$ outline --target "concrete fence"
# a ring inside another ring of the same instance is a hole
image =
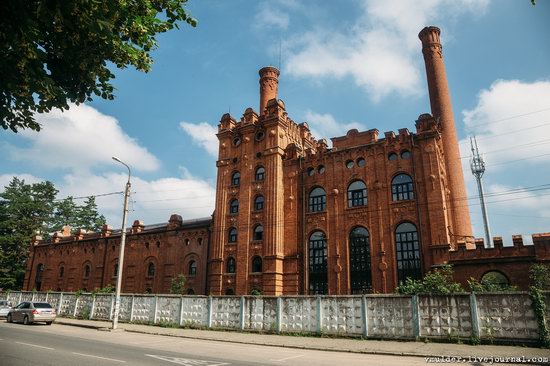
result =
[[[127,294],[121,295],[120,322],[128,322],[161,324],[204,328],[293,333],[312,333],[384,339],[414,339],[420,337],[445,339],[476,338],[483,340],[535,342],[539,339],[538,325],[529,294],[524,292],[503,293],[460,294],[449,296],[414,296],[392,295],[340,296],[284,296],[280,297],[254,296],[188,296]],[[49,302],[57,311],[59,316],[103,320],[112,320],[114,306],[114,294],[83,294],[55,292],[11,292],[2,296],[15,303],[26,301],[38,301]],[[550,292],[546,296],[547,309],[550,309]],[[545,321],[550,326],[549,313]]]

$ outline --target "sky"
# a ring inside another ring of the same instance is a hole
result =
[[[484,236],[476,185],[469,168],[469,137],[475,135],[486,162],[485,185],[492,235],[503,237],[505,244],[511,244],[511,234],[550,233],[550,1],[540,0],[533,7],[530,0],[348,0],[336,1],[314,0],[189,0],[188,11],[199,21],[196,29],[186,25],[158,37],[158,48],[153,52],[154,66],[148,74],[129,69],[115,71],[116,100],[109,101],[98,99],[63,112],[57,110],[35,117],[42,125],[41,132],[0,130],[0,188],[17,175],[29,183],[50,179],[59,190],[58,198],[95,195],[101,212],[115,229],[121,225],[123,195],[99,195],[123,191],[128,170],[110,158],[116,155],[133,169],[129,224],[138,218],[146,224],[166,222],[174,212],[187,219],[212,215],[215,192],[217,148],[216,130],[222,114],[229,112],[238,120],[248,106],[258,110],[259,98],[258,69],[269,64],[280,68],[279,98],[284,100],[289,116],[298,123],[307,121],[317,139],[344,135],[349,129],[390,131],[405,127],[415,132],[415,119],[430,110],[421,46],[417,35],[426,24],[441,28],[444,57],[465,172],[471,214],[476,237]]]

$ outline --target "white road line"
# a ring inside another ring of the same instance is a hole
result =
[[[306,355],[302,354],[300,355],[290,356],[285,358],[274,360],[272,359],[271,361],[279,362],[283,362],[287,360],[293,359],[305,356]]]
[[[14,342],[18,344],[30,346],[39,348],[51,350],[55,350],[56,349],[48,347],[32,344],[21,342]]]
[[[88,357],[90,357],[105,360],[114,361],[112,362],[126,363],[126,361],[103,357],[93,355],[85,354],[80,353],[72,352],[72,354],[77,355]]]

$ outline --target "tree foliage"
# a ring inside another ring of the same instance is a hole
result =
[[[196,27],[196,20],[189,16],[185,9],[188,0],[33,0],[2,0],[0,4],[0,59],[0,124],[5,129],[9,128],[14,132],[27,128],[39,131],[41,126],[35,120],[35,113],[44,113],[54,108],[67,109],[69,102],[80,103],[92,100],[92,94],[108,100],[114,98],[112,80],[115,76],[108,68],[114,66],[121,69],[132,66],[140,71],[148,72],[152,65],[151,51],[157,47],[156,35],[177,27],[180,21]]]
[[[82,206],[76,205],[72,197],[56,200],[57,190],[50,181],[28,184],[15,176],[0,195],[0,288],[9,289],[19,289],[23,283],[30,244],[34,234],[39,234],[46,238],[66,225],[72,225],[74,230],[78,227],[88,230],[98,230],[105,222],[105,218],[97,212],[97,206],[93,197],[89,198]]]
[[[186,294],[185,286],[186,280],[186,278],[184,274],[180,273],[175,277],[171,280],[171,284],[170,291],[173,294],[177,294],[182,295]]]
[[[464,290],[461,285],[453,281],[453,271],[451,265],[445,265],[426,274],[422,280],[417,280],[409,278],[406,279],[405,283],[400,283],[396,290],[397,293],[410,295],[419,294],[450,295],[449,294],[464,292]]]

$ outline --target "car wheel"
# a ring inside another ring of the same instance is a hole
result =
[[[7,316],[7,321],[8,323],[12,323],[13,319],[12,321],[12,316],[13,315],[9,314]]]
[[[23,324],[25,325],[29,325],[30,323],[29,324],[29,320],[28,316],[25,316],[23,320]]]
[[[46,322],[46,325],[50,325],[53,323],[51,322]]]

